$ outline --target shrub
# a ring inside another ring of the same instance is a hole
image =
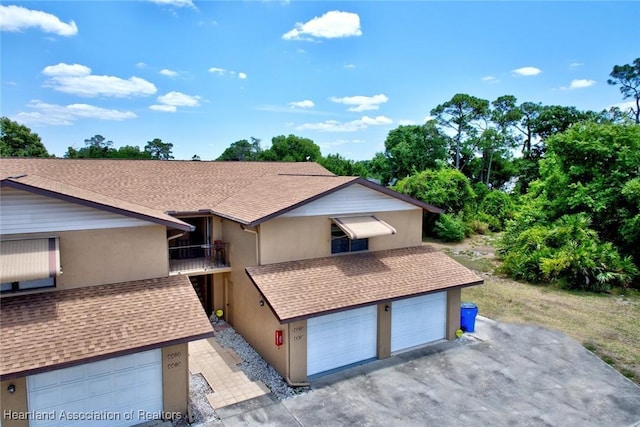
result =
[[[568,288],[599,292],[609,292],[613,286],[629,286],[639,273],[630,257],[623,258],[610,242],[601,242],[594,230],[590,228],[590,218],[584,214],[564,215],[549,226],[538,225],[516,234],[508,229],[500,243],[503,262],[502,270],[517,279],[533,282],[559,282]]]
[[[454,216],[447,214],[441,214],[439,219],[435,222],[435,228],[436,236],[443,241],[453,242],[462,241],[465,237],[465,225],[460,216]]]
[[[494,218],[494,221],[489,223],[491,227],[492,231],[502,231],[507,220],[512,218],[515,208],[514,204],[509,195],[501,191],[495,190],[487,193],[480,203],[479,210],[482,213],[490,217]]]

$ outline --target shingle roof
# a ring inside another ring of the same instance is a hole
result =
[[[445,254],[429,246],[413,247],[328,257],[256,266],[246,268],[247,273],[280,321],[287,322],[322,314],[385,301],[390,301],[456,287],[476,285],[484,282],[480,277]]]
[[[117,199],[74,186],[62,183],[33,174],[8,178],[1,180],[2,185],[18,189],[37,193],[65,200],[69,200],[90,206],[157,223],[182,230],[189,231],[193,228],[191,225],[159,211],[152,209],[133,203]]]
[[[277,214],[353,183],[360,183],[434,212],[441,210],[355,177],[337,177],[316,163],[258,162],[209,162],[130,160],[1,158],[0,162],[0,173],[2,178],[18,175],[37,175],[43,178],[116,200],[146,207],[161,213],[211,212],[242,223],[255,225]]]
[[[186,276],[173,276],[165,278],[153,279],[10,297],[0,299],[0,379],[6,379],[160,347],[212,336],[213,331],[191,284]]]

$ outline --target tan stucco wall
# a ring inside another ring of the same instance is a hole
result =
[[[376,217],[388,223],[396,229],[396,235],[375,237],[369,239],[369,250],[372,251],[418,246],[422,244],[422,209],[413,210],[373,213]]]
[[[260,226],[261,238],[261,245],[260,250],[261,264],[268,264],[287,261],[316,258],[330,255],[331,249],[330,243],[331,231],[331,222],[328,216],[312,216],[310,217],[278,218],[265,222]]]
[[[88,286],[168,276],[168,249],[166,235],[166,227],[158,225],[151,226],[93,230],[70,231],[51,233],[35,233],[24,235],[2,235],[3,239],[48,237],[55,236],[59,237],[60,251],[60,260],[63,272],[57,279],[56,289],[67,289]]]
[[[162,376],[163,398],[163,410],[165,414],[165,418],[173,418],[186,417],[188,412],[189,381],[188,360],[188,344],[184,343],[162,348]]]
[[[285,338],[289,353],[289,368],[288,366],[289,375],[288,379],[291,384],[301,384],[307,382],[307,320],[293,322],[288,324],[288,332]]]
[[[455,289],[451,289],[447,291],[447,301],[446,338],[448,340],[452,340],[456,339],[455,333],[460,327],[460,315],[461,295],[461,291],[460,287]]]
[[[279,347],[275,345],[275,330],[281,330],[286,331],[286,327],[279,323],[266,303],[261,307],[259,303],[262,298],[246,273],[245,268],[256,265],[256,235],[242,230],[239,224],[224,220],[223,225],[223,234],[225,241],[231,242],[230,249],[230,261],[232,268],[226,288],[232,294],[226,298],[232,301],[231,306],[227,306],[226,313],[227,319],[232,325],[261,355],[268,362],[286,379],[287,373],[287,357],[286,344]],[[288,338],[283,331],[285,343]]]
[[[28,427],[28,420],[11,419],[14,418],[23,418],[28,411],[28,407],[26,383],[26,377],[9,380],[0,381],[0,419],[3,427]],[[8,388],[11,384],[15,385],[15,391],[13,394],[9,393]]]
[[[260,245],[260,254],[261,264],[265,264],[331,256],[331,226],[332,222],[329,216],[308,216],[310,217],[275,218],[260,225],[261,238]],[[373,251],[422,245],[422,210],[416,209],[414,210],[374,213],[375,216],[393,226],[397,231],[396,235],[375,237],[369,239],[369,250]]]
[[[378,304],[377,311],[377,356],[380,360],[391,356],[391,310],[392,306],[391,302]],[[389,310],[386,310],[387,306]]]

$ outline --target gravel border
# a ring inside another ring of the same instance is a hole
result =
[[[222,347],[231,348],[243,361],[237,365],[251,381],[262,381],[279,401],[308,392],[311,387],[291,387],[283,379],[246,341],[243,337],[230,326],[220,321],[211,323],[216,327],[214,338]],[[210,386],[202,375],[198,373],[189,375],[189,394],[191,411],[194,422],[190,425],[187,419],[173,420],[172,427],[204,427],[221,419],[205,396],[213,391]]]

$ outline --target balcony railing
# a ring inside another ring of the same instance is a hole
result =
[[[214,244],[203,244],[195,245],[191,244],[183,245],[179,244],[169,248],[169,268],[171,274],[186,274],[196,272],[210,271],[216,269],[229,268],[229,242],[216,241]]]

